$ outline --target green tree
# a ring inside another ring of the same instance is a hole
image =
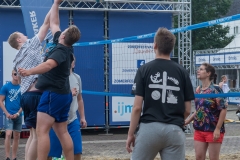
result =
[[[221,25],[215,25],[213,26],[199,29],[195,30],[192,31],[192,49],[195,50],[211,49],[218,48],[223,48],[233,40],[234,36],[226,36],[229,31],[229,27],[227,26],[225,27]],[[192,24],[195,24],[203,22],[217,19],[225,16],[228,12],[231,5],[231,0],[192,0]]]

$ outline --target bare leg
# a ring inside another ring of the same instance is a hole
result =
[[[45,160],[47,159],[50,148],[49,132],[51,127],[53,124],[55,120],[55,119],[47,114],[42,112],[38,112],[37,115],[37,130],[38,146],[37,150],[38,160]]]
[[[219,160],[219,156],[221,147],[221,143],[209,143],[209,159],[212,160]]]
[[[74,156],[74,160],[81,160],[81,154],[75,154]]]
[[[5,151],[6,157],[9,157],[10,159],[10,150],[11,142],[12,130],[6,130],[5,133]]]
[[[196,160],[205,160],[206,156],[206,152],[208,147],[208,143],[204,142],[196,141],[194,141],[195,152]]]
[[[37,142],[38,142],[37,140],[36,129],[32,128],[30,130],[31,141],[29,145],[29,147],[26,154],[27,160],[36,160],[37,158]]]
[[[20,132],[13,131],[13,136],[14,140],[13,138],[12,152],[12,159],[16,158],[17,157],[17,153],[19,142],[20,136]]]
[[[66,160],[72,160],[74,159],[73,148],[73,144],[72,139],[69,134],[67,128],[67,122],[63,122],[61,123],[54,123],[53,128],[61,143],[65,157],[66,157]]]
[[[30,131],[30,135],[27,141],[25,148],[25,160],[29,159],[27,157],[28,150],[32,140],[33,136],[31,132],[31,128]]]

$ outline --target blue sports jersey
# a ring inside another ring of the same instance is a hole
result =
[[[5,104],[6,110],[7,110],[9,114],[15,114],[19,111],[20,107],[20,95],[21,97],[20,85],[14,85],[10,82],[8,82],[1,88],[0,92],[0,96],[1,95],[5,96]]]

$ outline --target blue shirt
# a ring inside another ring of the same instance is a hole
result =
[[[15,114],[19,111],[20,107],[20,95],[21,97],[20,85],[14,85],[10,82],[8,82],[1,88],[0,93],[0,95],[5,96],[5,104],[6,110],[7,110],[9,114]]]

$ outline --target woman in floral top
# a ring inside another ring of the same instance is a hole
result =
[[[195,130],[194,135],[194,144],[195,150],[196,160],[205,160],[206,156],[206,152],[208,148],[209,156],[210,160],[219,160],[220,150],[224,135],[225,131],[224,124],[224,120],[226,116],[226,112],[227,112],[224,99],[223,97],[219,98],[195,98],[195,106],[196,111],[191,115],[189,119],[186,120],[185,124],[189,124],[193,119],[194,121],[193,126]],[[211,65],[207,63],[203,63],[197,71],[197,78],[202,82],[201,86],[197,87],[196,94],[214,94],[223,93],[222,89],[218,86],[214,85],[212,82],[215,76],[215,68]]]

